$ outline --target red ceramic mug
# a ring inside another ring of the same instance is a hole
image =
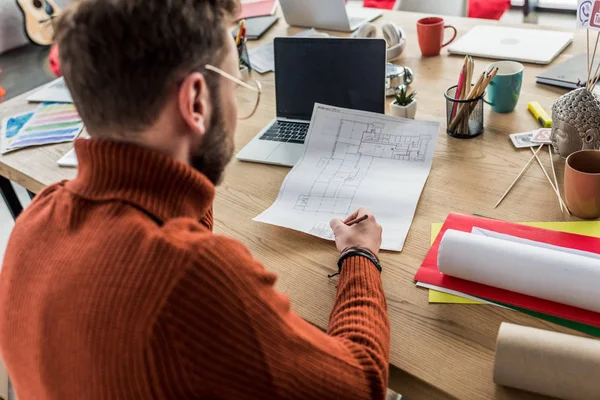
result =
[[[423,56],[436,56],[440,54],[441,49],[454,41],[457,35],[457,29],[451,25],[445,25],[443,19],[438,17],[429,17],[421,19],[417,22],[417,31],[419,43]],[[444,31],[448,28],[452,29],[454,33],[453,37],[445,43],[443,43],[444,37]]]

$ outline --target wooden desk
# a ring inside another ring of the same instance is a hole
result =
[[[450,139],[442,128],[437,141],[432,170],[421,199],[403,253],[382,253],[383,272],[382,277],[387,297],[392,330],[391,363],[443,394],[441,398],[480,399],[537,398],[525,393],[496,387],[491,380],[497,330],[502,321],[561,331],[569,330],[519,313],[488,306],[428,305],[427,291],[415,287],[413,277],[429,248],[431,223],[444,221],[449,212],[476,213],[511,221],[561,221],[567,219],[560,212],[556,198],[538,166],[534,164],[499,208],[494,211],[494,205],[532,154],[527,150],[515,150],[508,138],[509,133],[528,131],[539,127],[526,108],[528,101],[537,100],[548,110],[563,90],[535,84],[535,75],[547,67],[527,64],[520,102],[516,111],[506,115],[495,114],[486,106],[484,136],[471,140]],[[255,257],[279,275],[278,289],[290,296],[294,310],[307,320],[323,328],[327,325],[336,290],[336,279],[328,280],[326,274],[334,272],[337,254],[332,243],[301,233],[251,221],[254,217],[272,204],[289,169],[233,160],[228,168],[225,181],[219,188],[215,206],[216,232],[237,238],[250,248]],[[416,21],[422,16],[417,14],[387,12],[376,22],[393,21],[406,30],[409,45],[398,63],[412,67],[415,73],[413,88],[418,92],[418,119],[439,120],[445,129],[445,89],[455,83],[464,58],[450,56],[444,50],[440,57],[422,58],[417,44]],[[35,192],[55,181],[74,178],[76,171],[56,167],[55,161],[70,149],[71,145],[64,144],[21,151],[0,157],[0,173]],[[254,75],[264,83],[265,93],[257,115],[239,126],[236,138],[238,151],[275,115],[273,74]],[[1,117],[33,107],[24,103],[24,96],[0,105]],[[299,29],[289,28],[282,19],[261,42],[272,40],[275,36],[296,33]],[[459,18],[446,18],[462,34],[482,21]],[[586,38],[580,37],[559,58],[558,62],[584,50]],[[481,73],[489,60],[477,59],[476,72]],[[557,169],[561,183],[563,164],[560,160]],[[548,154],[541,156],[549,168]],[[402,393],[403,387],[392,387]],[[418,399],[432,397],[421,394]]]

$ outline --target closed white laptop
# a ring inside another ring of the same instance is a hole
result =
[[[565,32],[530,29],[521,29],[497,26],[482,26],[475,27],[456,41],[449,47],[448,51],[453,54],[467,55],[497,59],[502,59],[541,64],[549,64],[573,41],[573,33]]]
[[[289,25],[338,31],[351,32],[357,29],[362,25],[377,18],[382,15],[382,12],[376,9],[362,8],[346,8],[344,0],[280,0],[280,6],[286,21]]]

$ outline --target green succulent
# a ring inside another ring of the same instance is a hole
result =
[[[413,102],[414,98],[415,98],[417,93],[413,91],[409,94],[407,94],[407,87],[403,87],[400,91],[400,93],[395,95],[395,103],[396,103],[401,106],[406,106]]]

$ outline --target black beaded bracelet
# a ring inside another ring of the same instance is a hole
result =
[[[376,257],[375,257],[370,253],[366,251],[357,249],[351,250],[346,252],[341,255],[338,261],[338,272],[332,275],[328,275],[328,278],[331,278],[335,276],[340,274],[343,263],[345,260],[351,257],[358,256],[366,257],[370,261],[371,261],[376,268],[381,274],[382,268],[379,262]]]

